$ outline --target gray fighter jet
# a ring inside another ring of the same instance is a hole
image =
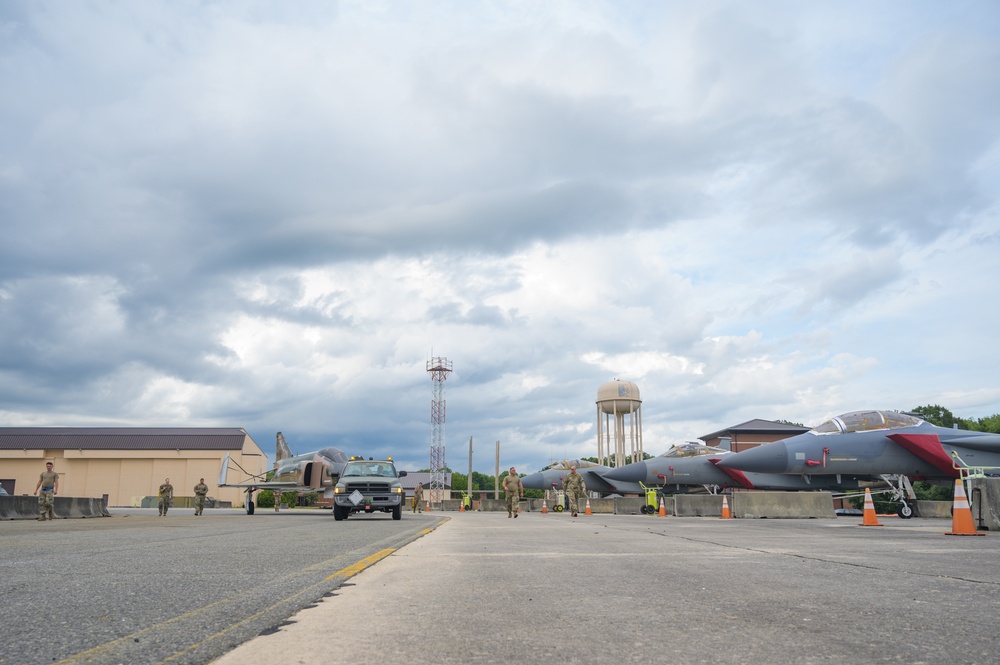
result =
[[[246,494],[245,506],[247,514],[251,515],[255,513],[254,492],[264,489],[269,489],[279,492],[291,491],[300,492],[319,492],[331,498],[333,489],[344,466],[350,458],[343,451],[332,447],[293,456],[281,432],[276,434],[276,453],[272,479],[265,480],[266,474],[250,474],[238,466],[237,471],[247,478],[241,482],[228,482],[228,474],[231,466],[235,464],[227,452],[221,463],[218,487],[242,487]]]
[[[721,461],[737,453],[693,442],[687,442],[673,447],[659,456],[650,459],[611,469],[603,474],[604,479],[612,482],[627,481],[662,487],[667,491],[686,492],[703,488],[713,492],[723,488],[734,488],[776,490],[816,490],[827,489],[844,490],[859,489],[859,480],[872,480],[866,477],[860,479],[853,476],[820,475],[810,476],[746,472],[721,465]]]
[[[569,473],[571,466],[576,466],[578,472],[583,478],[588,491],[596,491],[602,494],[623,493],[636,493],[640,494],[644,491],[637,482],[610,482],[601,476],[611,468],[584,460],[564,460],[552,464],[542,471],[527,475],[521,479],[523,486],[527,489],[549,490],[555,488],[562,489],[562,478]]]
[[[728,456],[717,464],[723,468],[760,473],[782,473],[812,476],[819,474],[864,474],[881,476],[894,486],[896,499],[905,502],[899,513],[905,517],[913,515],[904,497],[913,498],[908,480],[949,481],[962,476],[960,469],[982,468],[987,475],[1000,475],[1000,435],[939,427],[910,414],[893,411],[870,410],[852,412],[834,418],[806,433],[767,444]]]

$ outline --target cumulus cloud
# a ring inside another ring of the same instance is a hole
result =
[[[596,2],[533,3],[166,3],[77,5],[11,2],[0,8],[0,212],[0,418],[6,425],[244,425],[266,449],[280,429],[297,452],[329,444],[368,454],[392,454],[412,468],[427,466],[431,385],[424,363],[434,354],[454,360],[447,386],[447,445],[463,456],[469,436],[478,442],[476,468],[492,471],[493,442],[500,439],[506,464],[533,471],[551,458],[594,455],[597,387],[614,376],[636,381],[642,391],[649,452],[755,417],[815,422],[850,409],[941,403],[964,416],[985,416],[1000,410],[988,362],[997,315],[990,306],[996,273],[999,78],[996,9],[989,4],[813,7],[779,1],[748,9],[722,0],[689,7]]]

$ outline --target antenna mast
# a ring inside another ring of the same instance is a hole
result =
[[[431,373],[432,385],[431,419],[432,433],[430,448],[430,480],[429,497],[431,504],[438,503],[443,499],[444,483],[446,470],[445,447],[445,426],[446,416],[445,383],[448,373],[452,371],[452,363],[444,357],[434,357],[426,363],[426,370]]]

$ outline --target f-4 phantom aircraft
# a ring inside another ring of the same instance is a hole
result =
[[[822,474],[856,474],[880,476],[893,486],[895,500],[903,501],[899,516],[912,517],[912,510],[905,501],[913,498],[910,479],[934,481],[952,481],[968,470],[982,469],[986,475],[1000,475],[1000,435],[939,427],[910,414],[893,411],[868,410],[852,412],[831,419],[808,432],[727,456],[717,464],[721,467],[749,472],[797,474],[807,476]]]
[[[331,447],[299,455],[293,456],[281,432],[278,432],[276,438],[276,459],[271,480],[265,480],[265,475],[248,473],[230,459],[230,454],[226,453],[221,466],[218,487],[235,487],[244,488],[246,492],[246,512],[250,515],[254,514],[253,492],[263,489],[271,489],[280,492],[317,492],[332,495],[332,490],[343,468],[349,457],[341,450]],[[249,479],[242,482],[232,483],[227,482],[228,472],[232,464]]]
[[[618,493],[640,493],[644,491],[637,482],[610,482],[602,476],[612,468],[584,460],[564,460],[552,464],[542,471],[528,475],[522,478],[522,485],[527,489],[550,490],[554,487],[561,488],[563,477],[569,473],[571,466],[576,466],[578,472],[583,478],[588,491],[596,491],[603,494]]]
[[[733,488],[775,490],[855,490],[862,486],[859,481],[869,481],[868,477],[826,475],[800,476],[772,473],[745,472],[723,466],[720,462],[737,453],[693,442],[673,446],[666,452],[656,457],[609,470],[604,475],[604,479],[611,482],[628,481],[666,488],[672,486],[676,492],[687,492],[700,485],[712,493],[721,488]]]

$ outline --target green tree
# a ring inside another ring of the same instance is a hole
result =
[[[273,508],[275,504],[274,492],[272,490],[266,489],[257,493],[256,502],[257,507],[264,508]]]
[[[918,406],[911,411],[930,423],[942,427],[952,428],[956,421],[954,414],[947,408],[935,404],[935,405]]]
[[[1000,414],[996,414],[983,418],[981,418],[977,421],[979,426],[979,431],[1000,434]]]

